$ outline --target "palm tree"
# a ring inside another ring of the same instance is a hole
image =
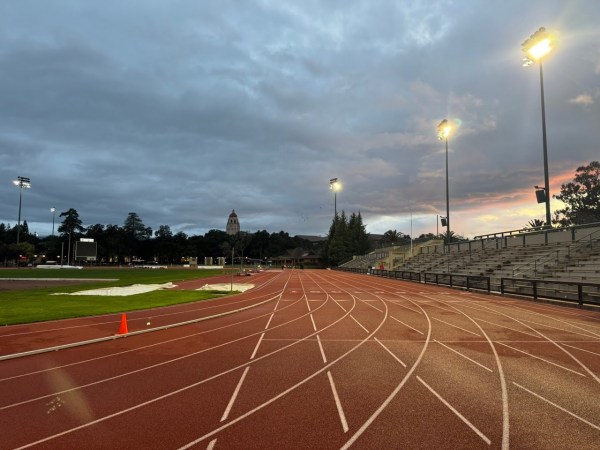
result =
[[[533,219],[528,222],[527,227],[531,229],[536,229],[541,228],[545,226],[545,222],[543,220],[539,219]]]
[[[384,241],[389,243],[390,245],[394,245],[400,242],[402,239],[403,234],[402,233],[397,231],[398,230],[389,230],[384,233],[383,237]]]

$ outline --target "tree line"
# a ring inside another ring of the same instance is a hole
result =
[[[162,225],[155,231],[145,225],[137,213],[129,212],[122,226],[111,224],[107,225],[99,224],[84,227],[76,209],[71,208],[58,215],[62,220],[57,229],[58,235],[41,238],[29,232],[26,220],[22,223],[20,233],[20,243],[16,244],[17,225],[13,227],[0,223],[0,259],[5,265],[20,258],[22,263],[45,260],[60,261],[62,256],[63,262],[74,261],[74,243],[81,238],[92,238],[97,244],[97,263],[124,264],[136,260],[155,261],[166,264],[180,264],[190,257],[200,257],[199,262],[203,264],[203,257],[227,257],[230,261],[233,248],[235,258],[243,257],[265,260],[285,254],[288,250],[300,247],[311,250],[312,242],[297,236],[292,237],[286,232],[270,233],[265,230],[261,230],[254,233],[241,232],[234,236],[228,235],[225,231],[213,229],[202,235],[189,236],[183,232],[173,233],[169,225]]]
[[[264,260],[283,255],[290,250],[300,248],[313,251],[321,256],[325,265],[337,265],[351,259],[353,255],[365,254],[373,248],[360,213],[352,213],[348,218],[344,212],[334,218],[325,241],[319,245],[298,237],[291,237],[287,232],[269,233],[265,230],[231,236],[220,230],[211,230],[201,236],[189,236],[182,232],[173,233],[168,225],[162,225],[155,231],[144,225],[140,217],[134,212],[129,213],[122,226],[97,224],[84,228],[77,212],[72,208],[60,214],[63,219],[58,229],[59,235],[40,238],[35,234],[30,233],[26,220],[20,225],[20,243],[16,244],[18,226],[11,227],[0,222],[0,262],[16,261],[22,256],[26,262],[45,254],[47,259],[58,260],[62,251],[66,257],[76,240],[82,237],[94,239],[98,244],[98,261],[113,263],[125,263],[136,258],[176,264],[190,256],[221,256],[230,257],[232,248],[235,255]],[[555,211],[552,222],[556,228],[600,222],[600,162],[592,161],[587,165],[577,167],[573,181],[561,185],[560,193],[553,196],[556,200],[561,200],[565,206]],[[389,229],[384,235],[383,242],[390,245],[410,244],[410,236]],[[527,226],[531,228],[542,228],[546,225],[541,219],[531,219]],[[445,238],[444,234],[437,236],[430,233],[419,236],[418,240]],[[451,241],[464,239],[452,231],[449,237]]]

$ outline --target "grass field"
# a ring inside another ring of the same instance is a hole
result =
[[[80,269],[71,269],[50,270],[32,269],[20,269],[0,270],[0,280],[10,278],[38,278],[99,279],[92,282],[87,281],[77,284],[30,289],[23,289],[0,291],[0,326],[111,313],[117,313],[203,300],[229,294],[229,292],[207,291],[184,291],[162,290],[129,296],[64,296],[51,294],[62,292],[73,292],[104,287],[117,287],[135,284],[160,284],[221,275],[223,271],[217,270],[169,269],[150,270],[121,268]]]

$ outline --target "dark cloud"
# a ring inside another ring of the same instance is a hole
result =
[[[150,1],[42,4],[31,0],[3,5],[0,12],[0,164],[0,222],[15,224],[19,194],[9,181],[20,175],[31,177],[34,188],[24,193],[24,216],[32,230],[47,235],[51,226],[51,205],[61,211],[76,207],[85,224],[122,224],[129,211],[137,212],[147,226],[170,225],[173,230],[193,234],[224,227],[229,212],[235,207],[244,230],[286,230],[293,234],[327,234],[333,210],[333,195],[328,189],[328,178],[340,176],[345,186],[338,196],[338,210],[361,211],[371,233],[407,228],[411,211],[416,233],[435,231],[435,214],[445,214],[445,154],[443,142],[436,140],[435,127],[445,117],[460,125],[449,143],[451,209],[458,233],[470,235],[520,227],[545,213],[534,201],[532,186],[543,179],[538,67],[520,68],[520,43],[542,25],[559,32],[559,45],[544,67],[551,176],[556,189],[576,167],[597,158],[596,128],[600,118],[600,80],[599,11],[588,1],[509,1],[493,6],[472,0],[396,2],[236,2]]]

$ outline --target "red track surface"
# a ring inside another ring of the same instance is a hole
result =
[[[153,327],[230,312],[225,315],[180,326],[67,349],[0,361],[0,448],[196,448],[311,448],[433,448],[598,449],[600,441],[600,314],[413,283],[326,271],[287,271],[272,275],[256,288],[239,296],[129,315],[129,331],[145,328],[149,316]],[[7,354],[115,332],[118,327],[117,315],[2,329],[0,348]]]

